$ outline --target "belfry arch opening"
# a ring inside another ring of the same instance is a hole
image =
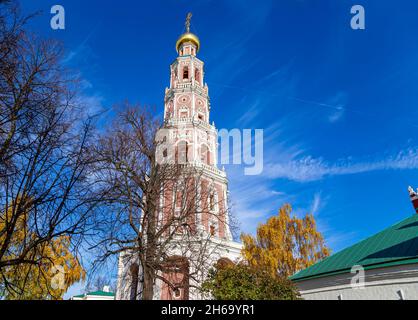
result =
[[[189,78],[189,70],[188,66],[184,66],[183,71],[183,80],[188,80]]]

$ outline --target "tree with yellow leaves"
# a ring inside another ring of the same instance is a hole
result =
[[[63,295],[71,285],[82,279],[84,280],[86,274],[77,258],[71,253],[70,248],[71,240],[69,236],[65,235],[46,241],[45,241],[29,250],[25,255],[22,263],[6,266],[0,269],[0,274],[2,281],[0,281],[0,295],[7,299],[17,299],[21,300],[38,299],[62,299]],[[21,255],[21,248],[28,242],[36,241],[36,236],[30,230],[28,223],[31,215],[26,212],[18,217],[9,244],[7,252],[3,259],[10,261]],[[11,213],[12,207],[0,214],[0,230],[4,230],[10,223]],[[0,243],[3,243],[7,234],[3,233],[0,237]]]
[[[272,276],[282,276],[287,277],[302,269],[303,269],[328,256],[331,251],[325,246],[323,236],[316,228],[316,223],[313,215],[309,214],[300,219],[295,216],[291,216],[292,207],[287,203],[279,211],[278,215],[269,218],[267,222],[258,226],[256,238],[247,234],[242,234],[241,239],[244,245],[242,252],[243,256],[250,266],[263,269],[269,271]]]
[[[27,31],[27,23],[34,15],[27,16],[22,14],[17,1],[0,1],[0,231],[0,298],[60,298],[67,287],[85,274],[76,258],[76,243],[81,243],[91,230],[97,226],[96,213],[104,195],[97,193],[96,181],[92,179],[93,164],[98,161],[89,151],[96,140],[93,117],[86,111],[86,106],[79,101],[77,89],[78,77],[74,72],[70,72],[63,63],[64,51],[60,43],[51,39],[45,39]]]

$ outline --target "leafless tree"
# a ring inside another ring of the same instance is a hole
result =
[[[27,17],[21,17],[18,8],[13,4],[0,5],[0,276],[3,289],[14,290],[13,283],[9,283],[3,272],[7,268],[23,264],[40,265],[42,261],[39,256],[42,246],[58,237],[69,236],[74,247],[90,229],[91,214],[99,201],[89,178],[91,165],[94,160],[87,151],[92,141],[93,132],[92,123],[82,112],[82,107],[76,103],[76,84],[62,67],[62,48],[58,42],[40,39],[24,30]],[[25,218],[25,236],[19,244],[13,243],[13,236],[20,231],[18,220]]]
[[[162,154],[168,161],[157,161],[158,147],[166,141],[157,134],[161,128],[161,123],[157,121],[149,108],[126,104],[113,124],[112,128],[102,138],[93,152],[98,162],[96,173],[96,183],[106,196],[106,204],[96,228],[101,233],[100,240],[92,247],[100,250],[98,264],[113,255],[122,255],[125,259],[124,264],[132,265],[131,275],[125,274],[126,280],[131,282],[131,299],[152,299],[154,295],[154,285],[157,280],[174,291],[182,289],[187,292],[189,286],[200,282],[204,267],[208,268],[209,257],[215,249],[212,240],[215,231],[202,230],[199,226],[206,223],[208,219],[213,218],[218,220],[220,228],[224,228],[227,212],[211,199],[212,192],[210,184],[203,174],[203,168],[178,161],[181,154],[187,154],[189,150],[179,150],[172,155]],[[179,272],[179,278],[172,275]]]
[[[102,275],[98,275],[89,281],[86,287],[86,291],[88,292],[95,291],[100,291],[104,290],[105,287],[109,287],[112,293],[116,291],[116,285],[115,280],[110,277],[106,274],[107,275],[103,274]]]

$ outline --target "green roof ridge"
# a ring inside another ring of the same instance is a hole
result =
[[[328,275],[349,272],[352,266],[357,265],[361,265],[366,269],[370,269],[384,266],[399,265],[407,263],[412,263],[413,259],[418,258],[418,215],[416,214],[394,224],[389,227],[354,244],[295,274],[289,278],[295,281],[299,281],[309,278],[316,278]]]

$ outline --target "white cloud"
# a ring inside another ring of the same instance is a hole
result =
[[[105,99],[101,94],[97,93],[90,95],[86,94],[82,94],[77,97],[77,101],[76,101],[79,106],[81,106],[88,116],[92,116],[98,114],[104,110],[104,106],[103,106]]]
[[[271,192],[272,195],[279,196],[283,196],[287,193],[284,192],[273,190]]]
[[[356,162],[348,159],[341,160],[336,163],[331,163],[327,162],[321,158],[314,158],[310,156],[305,156],[299,159],[295,158],[286,162],[265,164],[264,169],[264,173],[270,178],[281,178],[301,182],[306,182],[320,180],[328,176],[356,174],[373,171],[384,170],[418,169],[418,149],[411,148],[394,155],[381,160],[365,161]]]

